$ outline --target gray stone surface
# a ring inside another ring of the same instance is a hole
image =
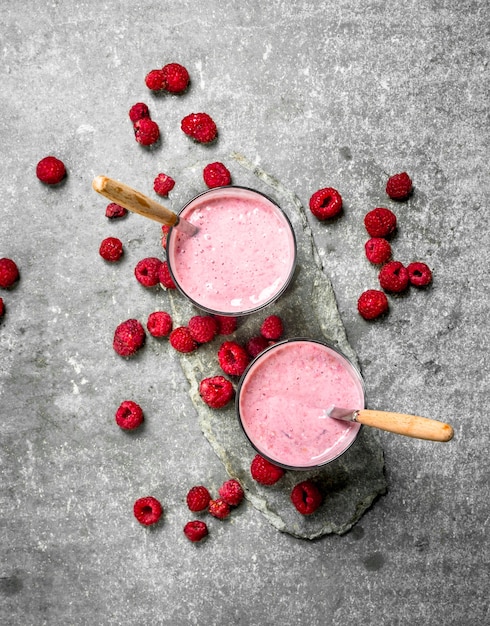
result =
[[[356,3],[351,0],[230,3],[108,0],[39,3],[2,3],[1,52],[0,255],[16,259],[22,275],[18,286],[2,294],[8,311],[0,325],[0,447],[0,622],[10,625],[161,624],[415,625],[488,624],[489,439],[485,411],[489,395],[488,249],[490,244],[485,212],[489,189],[488,176],[488,5],[471,1]],[[201,166],[213,160],[224,160],[239,185],[245,172],[231,155],[238,151],[278,179],[306,205],[312,192],[330,184],[343,194],[345,209],[342,219],[327,224],[308,219],[326,276],[331,280],[348,341],[363,368],[369,407],[418,413],[453,423],[456,438],[449,444],[434,444],[380,433],[389,489],[346,534],[306,541],[279,531],[248,501],[227,521],[210,520],[210,537],[200,545],[191,545],[181,531],[188,518],[184,495],[191,485],[204,482],[215,492],[228,473],[203,434],[179,360],[165,342],[149,341],[137,359],[123,361],[111,350],[112,331],[121,320],[171,306],[167,293],[143,289],[132,277],[135,262],[159,249],[159,227],[135,215],[113,224],[104,218],[105,203],[91,191],[91,179],[104,173],[151,194],[153,177],[164,170],[178,181],[167,203],[175,210],[202,189]],[[376,205],[394,208],[400,221],[393,252],[401,261],[426,260],[435,272],[432,288],[390,299],[390,316],[373,324],[360,320],[355,307],[360,291],[377,285],[376,270],[364,259],[363,215]],[[169,61],[179,61],[189,68],[193,86],[183,97],[151,96],[143,83],[146,72]],[[146,101],[162,131],[162,143],[151,151],[136,145],[127,113],[136,101]],[[221,132],[216,145],[195,146],[178,128],[184,114],[203,110],[214,116]],[[112,417],[120,401],[128,396],[142,403],[146,426],[131,436],[116,428]],[[33,175],[36,162],[50,152],[65,161],[70,175],[56,190],[42,186]],[[166,512],[158,528],[143,529],[132,516],[133,500],[150,492],[161,500]],[[393,204],[383,193],[388,174],[406,170],[414,178],[415,193],[407,203]],[[112,234],[123,239],[126,255],[118,266],[106,265],[98,256],[99,241]]]

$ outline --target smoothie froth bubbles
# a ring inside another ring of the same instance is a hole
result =
[[[294,272],[296,257],[296,241],[290,222],[280,208],[267,197],[251,189],[231,186],[213,189],[202,194],[185,206],[180,215],[197,227],[198,231],[193,237],[189,237],[173,229],[169,236],[167,244],[167,255],[170,271],[178,288],[195,304],[204,310],[224,315],[240,315],[253,312],[272,302],[286,289]]]
[[[339,421],[326,416],[325,410],[333,404],[355,410],[364,408],[364,392],[362,380],[359,373],[347,359],[335,349],[323,343],[305,339],[294,339],[271,346],[255,359],[242,378],[237,395],[237,408],[243,430],[257,451],[272,462],[287,468],[308,469],[322,465],[336,458],[348,448],[356,438],[360,425],[354,422]]]

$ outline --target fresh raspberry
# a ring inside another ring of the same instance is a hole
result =
[[[409,279],[411,284],[417,287],[424,287],[431,283],[432,279],[432,273],[429,267],[425,263],[419,262],[414,262],[407,265],[407,270],[409,275]]]
[[[192,352],[197,349],[198,345],[196,341],[192,337],[188,328],[186,327],[176,327],[170,334],[169,339],[170,343],[174,349],[182,353],[188,353]]]
[[[214,517],[222,520],[229,516],[231,512],[230,505],[222,499],[218,498],[210,501],[208,508],[208,512]]]
[[[214,162],[214,163],[207,164],[203,170],[203,178],[206,185],[210,188],[214,188],[231,184],[231,174],[224,164],[220,162]]]
[[[168,193],[172,190],[175,185],[175,181],[169,176],[163,173],[159,173],[154,180],[153,188],[156,193],[162,196],[168,196]]]
[[[245,348],[233,341],[226,341],[221,346],[218,352],[218,358],[221,368],[226,374],[234,376],[241,376],[250,362],[250,357]]]
[[[115,420],[118,426],[125,430],[133,430],[139,427],[144,420],[144,415],[140,406],[132,400],[126,400],[121,403],[115,414]]]
[[[152,91],[162,91],[165,87],[165,79],[163,71],[160,69],[152,69],[145,77],[145,83],[148,88]]]
[[[139,120],[143,118],[149,118],[150,114],[148,106],[144,103],[138,102],[130,108],[129,113],[130,120],[133,124]]]
[[[135,267],[134,272],[136,278],[143,286],[148,288],[156,286],[159,282],[159,272],[161,268],[162,262],[161,260],[155,257],[148,257],[139,261]]]
[[[136,519],[143,525],[147,526],[152,525],[158,522],[163,512],[162,506],[158,500],[150,495],[139,499],[135,502],[133,508]]]
[[[188,539],[192,542],[198,542],[208,535],[208,528],[205,522],[198,520],[194,520],[187,523],[184,527],[184,533]]]
[[[140,322],[135,319],[128,319],[117,326],[114,334],[113,343],[113,348],[120,356],[127,357],[131,356],[137,352],[144,344],[146,336],[144,329]]]
[[[316,511],[323,501],[323,497],[316,484],[311,481],[307,480],[295,485],[290,496],[292,502],[296,509],[303,515],[311,515]]]
[[[386,262],[390,259],[392,252],[391,245],[386,239],[378,237],[373,237],[368,240],[365,245],[365,253],[368,260],[374,264],[382,264]]]
[[[8,258],[0,258],[0,288],[4,288],[6,289],[12,287],[19,278],[19,272],[18,268],[16,264],[12,259]]]
[[[191,318],[188,323],[189,330],[193,338],[199,343],[206,343],[212,341],[216,335],[218,330],[218,322],[211,316],[202,316],[198,315]]]
[[[410,280],[407,268],[399,261],[392,261],[385,264],[380,271],[378,277],[381,286],[385,291],[399,293],[403,291],[408,287]]]
[[[207,509],[209,504],[211,500],[211,496],[208,490],[204,485],[198,485],[191,488],[188,492],[186,498],[187,505],[189,509],[193,512],[198,512]]]
[[[365,320],[371,320],[379,317],[387,312],[389,307],[388,300],[385,293],[379,290],[371,289],[362,293],[358,300],[357,307],[360,314]]]
[[[191,113],[182,119],[181,124],[181,128],[185,134],[191,137],[196,141],[202,143],[210,143],[217,137],[217,128],[215,123],[209,115],[205,113]]]
[[[5,312],[5,307],[4,303],[3,298],[0,298],[0,318],[4,316]]]
[[[400,201],[405,200],[409,197],[412,192],[412,180],[406,172],[403,172],[392,176],[388,180],[386,186],[386,193],[391,199]]]
[[[285,474],[285,469],[275,465],[258,454],[252,460],[250,468],[251,475],[254,480],[260,484],[269,486],[274,484],[279,481],[281,477]]]
[[[152,336],[157,338],[164,337],[168,336],[172,330],[173,323],[171,317],[168,312],[162,311],[157,311],[149,314],[147,321],[147,328],[149,332]]]
[[[199,387],[199,392],[202,399],[208,406],[214,409],[218,409],[227,405],[234,396],[234,389],[232,383],[222,376],[213,376],[201,380]]]
[[[147,146],[151,145],[157,142],[160,136],[160,133],[158,124],[149,118],[143,118],[135,122],[134,127],[135,137],[136,141],[142,145]]]
[[[64,163],[60,160],[53,156],[47,156],[38,162],[36,169],[36,175],[41,182],[50,185],[54,185],[60,183],[66,175],[66,169]]]
[[[161,243],[163,248],[166,249],[167,243],[168,234],[170,231],[170,226],[164,224],[161,229],[162,231],[162,236]]]
[[[228,505],[233,506],[238,506],[242,501],[244,497],[244,491],[241,485],[237,479],[231,479],[223,483],[218,492],[221,499],[225,501]]]
[[[123,207],[116,203],[111,203],[107,205],[105,212],[105,216],[110,219],[115,219],[123,217],[129,212]]]
[[[267,339],[275,341],[279,339],[282,335],[284,331],[283,323],[280,317],[276,315],[271,315],[266,318],[263,322],[260,329],[260,334]]]
[[[121,241],[117,238],[113,237],[108,237],[103,240],[100,245],[99,249],[99,253],[102,258],[109,262],[116,262],[122,257],[123,253],[123,245]]]
[[[342,207],[342,198],[338,191],[333,188],[327,187],[317,191],[310,197],[309,206],[311,211],[315,217],[321,221],[335,217],[340,214]]]
[[[223,316],[214,314],[214,316],[218,323],[218,334],[223,335],[229,335],[233,333],[237,329],[238,321],[236,317],[232,316]]]
[[[246,349],[252,358],[254,358],[264,350],[270,345],[269,340],[261,335],[257,336],[250,338],[246,345]]]
[[[158,272],[158,281],[163,288],[168,289],[177,289],[170,272],[167,261],[163,261],[160,266]]]
[[[387,208],[377,207],[366,214],[364,218],[364,225],[370,237],[376,237],[383,238],[393,233],[396,227],[397,222],[395,214]]]
[[[171,93],[183,93],[187,88],[190,81],[189,73],[185,67],[177,63],[169,63],[162,68],[162,72],[165,90]]]

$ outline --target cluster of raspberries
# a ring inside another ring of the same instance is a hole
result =
[[[370,238],[365,243],[365,256],[372,264],[381,266],[378,275],[378,279],[381,289],[369,289],[362,293],[358,300],[357,307],[360,314],[365,320],[373,320],[387,313],[389,309],[389,303],[386,293],[397,294],[404,292],[411,285],[418,287],[425,287],[432,282],[432,273],[429,267],[424,263],[416,261],[405,266],[400,261],[392,260],[392,248],[389,240],[397,230],[397,218],[394,212],[387,208],[377,207],[366,214],[364,218],[364,226]],[[386,187],[386,193],[392,200],[403,201],[409,198],[412,193],[412,180],[405,171],[389,178]]]
[[[218,491],[218,497],[212,498],[208,488],[203,485],[197,485],[192,487],[188,492],[186,498],[187,505],[190,511],[194,513],[208,513],[213,517],[220,520],[224,520],[231,514],[232,510],[240,505],[244,498],[244,491],[239,481],[235,478],[231,478],[223,483]],[[208,526],[204,520],[195,519],[188,522],[184,527],[184,533],[191,542],[197,542],[208,535]]]
[[[11,258],[0,258],[0,288],[7,290],[13,288],[19,279],[20,276],[17,264]],[[3,298],[0,296],[0,319],[5,315],[5,304]]]

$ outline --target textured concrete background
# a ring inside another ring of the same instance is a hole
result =
[[[48,2],[2,3],[1,53],[0,255],[16,260],[22,277],[15,289],[2,294],[8,311],[0,326],[1,491],[0,622],[9,625],[164,624],[455,625],[488,623],[489,434],[487,429],[489,324],[488,233],[488,5],[470,0],[287,2],[148,1]],[[131,274],[137,261],[158,251],[159,226],[133,215],[115,225],[104,218],[105,203],[90,188],[92,177],[103,172],[151,194],[153,177],[163,170],[178,180],[168,204],[175,210],[202,188],[201,169],[211,159],[227,162],[236,183],[241,183],[241,170],[229,155],[238,150],[275,176],[305,203],[316,189],[334,185],[344,196],[345,214],[332,225],[310,221],[352,345],[363,368],[370,407],[418,413],[453,423],[456,437],[450,444],[433,444],[382,434],[389,490],[348,534],[309,542],[280,533],[253,507],[245,504],[226,522],[210,523],[211,535],[203,545],[191,545],[181,531],[188,517],[184,501],[187,487],[201,482],[216,490],[227,474],[200,430],[177,357],[162,343],[152,342],[138,360],[124,362],[110,348],[114,326],[127,317],[145,318],[150,310],[167,305],[166,293],[141,289]],[[366,324],[356,313],[356,299],[363,289],[377,286],[376,272],[363,257],[363,214],[378,205],[395,208],[401,226],[393,244],[398,260],[425,260],[434,270],[433,288],[392,300],[388,318]],[[192,77],[192,89],[183,97],[153,97],[143,84],[146,72],[173,60],[186,65]],[[135,143],[127,113],[132,103],[146,101],[164,136],[157,150],[144,150]],[[219,125],[219,142],[209,147],[194,145],[179,129],[181,117],[193,111],[208,111]],[[127,395],[143,404],[147,420],[143,430],[130,437],[114,426],[113,411]],[[132,501],[149,492],[160,499],[166,510],[163,522],[154,530],[143,529],[132,516]],[[70,173],[62,187],[46,188],[35,177],[35,164],[48,153],[64,160]],[[408,203],[394,206],[383,193],[387,175],[405,170],[414,178],[415,193]],[[100,241],[111,234],[123,239],[127,255],[118,267],[106,265],[97,254]]]

